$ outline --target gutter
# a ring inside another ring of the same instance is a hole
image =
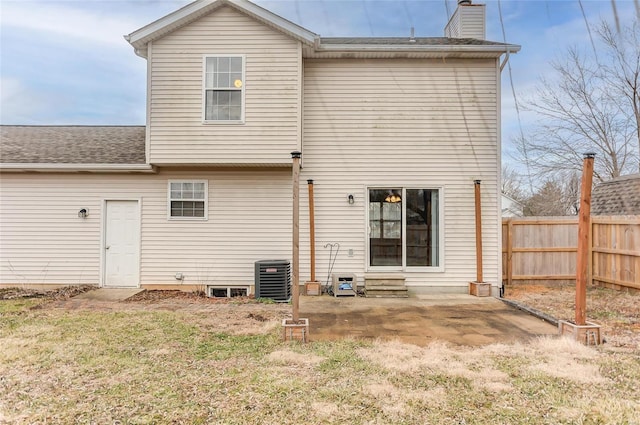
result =
[[[502,72],[508,61],[510,55],[510,51],[508,48],[505,55],[505,57],[500,65],[500,72]]]
[[[157,173],[155,165],[145,164],[63,164],[29,163],[5,163],[0,165],[0,172],[64,172],[107,173]]]
[[[505,65],[511,53],[516,53],[520,50],[520,46],[516,45],[479,46],[475,45],[458,45],[454,46],[450,45],[389,45],[353,44],[333,44],[327,45],[317,41],[312,50],[304,57],[315,58],[332,57],[335,55],[351,55],[348,57],[355,57],[359,55],[375,56],[380,55],[409,55],[418,57],[437,58],[457,57],[464,58],[498,58],[506,54],[505,58],[501,64],[502,69]]]
[[[356,44],[337,44],[325,45],[319,43],[315,46],[315,51],[319,53],[326,52],[395,52],[399,51],[414,52],[439,52],[474,53],[497,53],[504,54],[515,53],[520,50],[520,46],[513,45],[501,46],[461,46],[443,45],[439,46],[409,45],[394,45],[396,46],[384,45]]]

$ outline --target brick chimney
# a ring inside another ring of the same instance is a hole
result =
[[[484,4],[472,4],[472,0],[458,0],[458,5],[445,28],[445,37],[454,38],[471,38],[483,40],[486,39],[486,35],[485,12],[486,8]]]

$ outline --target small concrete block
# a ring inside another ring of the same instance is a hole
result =
[[[560,336],[565,336],[587,345],[599,345],[603,343],[600,325],[588,322],[584,325],[577,325],[571,322],[560,320],[558,323],[558,332]]]
[[[300,341],[304,343],[309,342],[309,320],[306,318],[302,318],[294,323],[292,319],[283,319],[282,323],[283,331],[283,341]]]
[[[305,295],[310,296],[319,296],[322,294],[321,283],[317,281],[307,281],[309,282],[305,282]]]
[[[491,284],[483,282],[469,282],[469,294],[479,297],[487,297],[491,295]]]

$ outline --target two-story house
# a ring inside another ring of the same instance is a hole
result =
[[[380,272],[403,277],[410,292],[439,291],[464,292],[476,275],[474,212],[474,179],[482,180],[484,275],[496,292],[501,281],[500,206],[500,74],[506,60],[519,46],[485,40],[485,7],[462,0],[445,29],[445,37],[363,38],[324,38],[245,0],[198,0],[128,35],[126,39],[148,64],[147,125],[137,127],[3,126],[0,195],[0,285],[93,283],[104,287],[193,288],[211,285],[252,289],[255,261],[292,258],[292,151],[302,151],[301,181],[314,180],[317,277],[324,282],[327,270],[364,276]],[[307,186],[300,186],[301,282],[309,278],[309,218]],[[329,259],[329,243],[340,245],[334,262]]]

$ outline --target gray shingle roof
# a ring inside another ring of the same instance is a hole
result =
[[[591,211],[592,215],[640,215],[640,174],[635,174],[631,175],[623,176],[598,184],[593,190]]]
[[[365,45],[388,46],[469,46],[473,45],[478,46],[509,46],[509,44],[502,43],[469,38],[426,37],[415,37],[412,42],[409,37],[321,37],[321,45]]]
[[[0,129],[0,163],[74,164],[142,164],[146,163],[145,154],[145,126],[14,126],[2,125]]]

